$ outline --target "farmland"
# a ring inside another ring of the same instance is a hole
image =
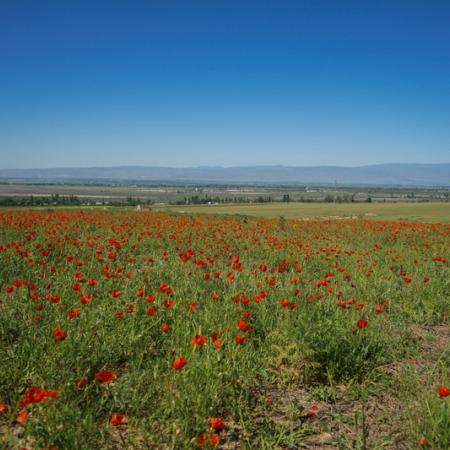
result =
[[[346,204],[332,203],[284,203],[259,204],[229,205],[170,206],[166,207],[160,207],[160,209],[183,214],[207,214],[230,215],[240,215],[257,217],[278,218],[282,216],[286,218],[298,219],[323,218],[328,219],[332,218],[341,219],[359,219],[404,220],[426,222],[450,222],[450,203],[446,202],[436,203],[408,203],[404,202],[392,203],[350,203]]]
[[[416,203],[407,212],[397,205],[372,204],[288,205],[174,207],[168,212],[2,209],[0,213],[0,443],[4,448],[52,449],[116,449],[261,448],[382,449],[450,449],[450,313],[448,204]],[[328,217],[358,216],[354,221]],[[219,211],[224,214],[197,214]]]

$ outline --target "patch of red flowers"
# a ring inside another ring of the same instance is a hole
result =
[[[219,437],[217,434],[211,433],[203,433],[198,436],[196,440],[198,445],[203,448],[212,448],[216,447],[219,443]]]
[[[205,345],[206,341],[206,336],[204,335],[195,335],[192,339],[192,344],[197,346],[201,346]]]
[[[26,392],[19,404],[20,408],[24,408],[31,404],[35,404],[40,402],[48,398],[55,398],[58,396],[58,392],[55,390],[47,390],[43,388],[37,387],[29,387]]]
[[[107,384],[109,383],[117,377],[115,372],[113,371],[103,370],[95,374],[95,379],[102,384]]]

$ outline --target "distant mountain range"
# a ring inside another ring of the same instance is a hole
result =
[[[450,163],[438,164],[400,164],[391,164],[370,165],[357,167],[323,166],[304,167],[276,166],[199,167],[183,168],[131,166],[79,168],[19,169],[0,169],[0,181],[12,180],[39,181],[44,182],[59,181],[107,181],[128,182],[132,181],[141,182],[175,182],[232,184],[241,183],[261,184],[265,183],[294,184],[315,184],[368,185],[435,186],[450,186]]]

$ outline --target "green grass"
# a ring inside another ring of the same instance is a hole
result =
[[[76,210],[34,211],[7,210],[0,212],[0,400],[8,409],[0,415],[0,444],[7,449],[25,448],[92,449],[180,449],[199,448],[198,437],[205,433],[218,438],[222,446],[246,448],[308,448],[322,438],[338,448],[383,448],[386,442],[415,449],[422,433],[432,449],[448,449],[449,398],[437,396],[436,386],[448,383],[450,306],[449,285],[449,227],[444,224],[405,223],[368,220],[315,220],[303,221],[223,216]],[[58,397],[21,405],[29,387],[58,390]],[[95,376],[105,370],[116,373],[111,382],[102,385]],[[226,424],[222,431],[210,429],[210,417],[222,418]],[[114,413],[125,413],[126,424],[116,426],[110,422]],[[68,333],[66,339],[55,340],[52,331],[58,327]],[[186,358],[186,366],[177,371],[173,365],[177,357]],[[204,345],[192,345],[196,334],[206,337]],[[23,425],[16,422],[21,410],[29,413]],[[73,319],[67,315],[78,307],[79,315]],[[389,421],[389,404],[396,418]],[[86,380],[86,386],[79,389],[78,380]],[[246,339],[237,345],[236,335]]]

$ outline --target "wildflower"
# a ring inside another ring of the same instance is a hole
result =
[[[68,317],[70,319],[72,319],[78,317],[80,312],[80,308],[77,308],[69,310]]]
[[[199,445],[204,448],[213,448],[217,446],[219,442],[219,437],[217,434],[211,433],[204,433],[200,435],[196,438],[198,445]]]
[[[306,414],[306,417],[312,417],[316,415],[318,413],[319,409],[318,405],[316,404],[314,404]]]
[[[241,319],[240,318],[237,322],[237,325],[240,330],[244,332],[246,332],[250,330],[251,328],[251,326],[243,320]]]
[[[126,418],[124,414],[119,412],[120,413],[116,413],[112,414],[110,421],[111,425],[115,426],[124,425],[128,422],[127,421]]]
[[[195,335],[192,339],[192,344],[197,346],[201,346],[205,345],[206,341],[206,336],[204,335]]]
[[[225,425],[225,424],[224,420],[216,417],[211,417],[208,423],[209,427],[215,430],[215,431],[219,431],[223,429]]]
[[[30,404],[34,404],[39,403],[47,398],[56,398],[59,393],[55,390],[47,390],[43,388],[39,387],[31,387],[27,389],[27,390],[24,396],[20,402],[20,408],[24,408]]]
[[[444,385],[440,385],[436,390],[440,397],[443,398],[450,396],[450,388]]]
[[[21,425],[23,425],[27,419],[28,415],[29,414],[25,411],[20,411],[16,420],[17,423]]]
[[[6,414],[8,410],[8,405],[4,403],[0,403],[0,417]]]
[[[95,374],[95,379],[101,383],[102,384],[107,384],[111,382],[112,380],[116,379],[116,372],[113,371],[103,370]]]
[[[359,328],[364,328],[368,325],[368,321],[364,319],[360,319],[359,321],[358,319],[357,326]]]
[[[87,385],[87,380],[83,378],[82,378],[75,381],[75,386],[76,388],[81,390],[85,388]]]
[[[180,370],[187,364],[187,360],[186,359],[182,357],[178,357],[173,361],[172,365],[175,370]]]
[[[189,304],[189,311],[193,312],[196,308],[197,306],[197,302],[193,301],[192,300]]]
[[[67,336],[67,332],[64,330],[60,328],[56,328],[52,330],[52,333],[55,341],[60,341],[64,340]]]
[[[244,336],[236,335],[235,338],[235,342],[237,345],[241,345],[245,343],[246,337]]]

